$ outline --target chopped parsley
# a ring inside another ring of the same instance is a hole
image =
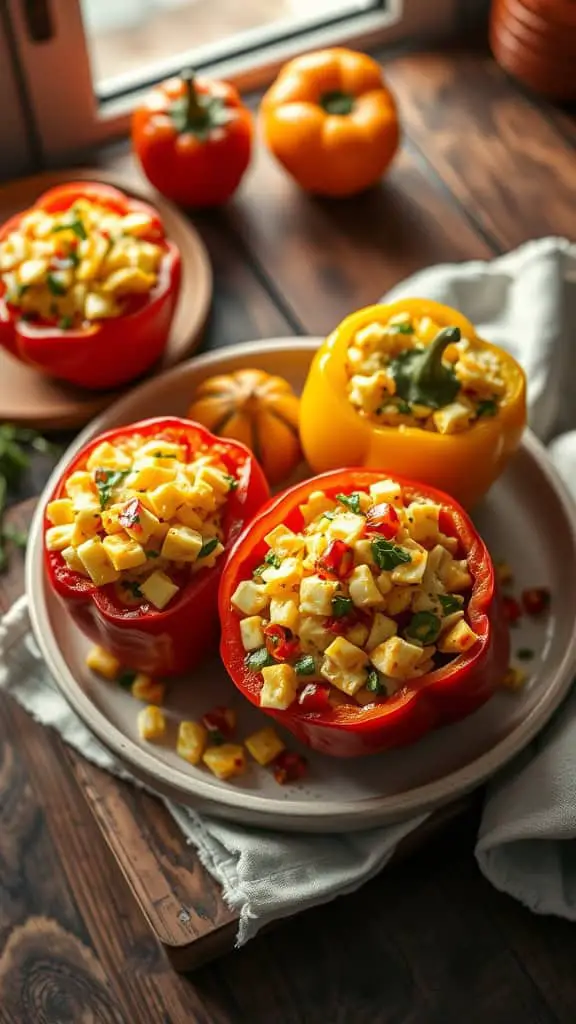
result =
[[[58,322],[58,327],[63,330],[67,330],[71,328],[73,323],[72,317],[68,316],[62,316]]]
[[[350,598],[340,594],[336,594],[331,601],[332,611],[333,617],[340,618],[350,614],[353,609],[353,602]]]
[[[414,333],[414,330],[410,322],[402,322],[404,323],[394,324],[387,327],[387,333],[391,334],[395,334],[410,335]]]
[[[269,550],[265,556],[264,561],[267,566],[271,566],[275,568],[279,568],[282,563],[282,559],[273,551]]]
[[[530,660],[534,657],[535,653],[532,649],[528,648],[520,648],[517,652],[517,657],[519,660],[526,661]]]
[[[438,599],[442,607],[443,612],[446,616],[462,609],[462,600],[454,595],[438,595]]]
[[[352,512],[356,514],[361,514],[360,499],[360,494],[356,492],[350,495],[338,494],[336,496],[337,501],[346,507]]]
[[[129,592],[134,598],[143,599],[144,597],[141,590],[138,582],[134,580],[121,580],[121,586]]]
[[[98,491],[101,509],[105,509],[111,497],[113,489],[118,486],[129,473],[131,470],[113,470],[100,467],[94,471],[94,480]]]
[[[46,279],[48,288],[51,293],[56,296],[63,296],[66,292],[66,288],[52,273],[48,273]]]
[[[262,668],[276,664],[275,660],[270,654],[265,646],[247,654],[244,660],[244,664],[249,670],[257,672],[261,670]]]
[[[295,672],[299,675],[311,675],[315,673],[316,667],[314,656],[310,654],[304,654],[294,664]]]
[[[384,570],[389,571],[402,564],[406,564],[411,562],[411,557],[408,551],[397,545],[381,537],[378,537],[372,540],[371,546],[372,556],[378,567]]]
[[[206,558],[214,551],[217,546],[219,542],[217,537],[213,537],[203,542],[202,546],[198,554],[198,559]]]
[[[87,234],[83,224],[79,218],[76,218],[69,222],[65,222],[53,228],[53,232],[72,231],[80,240],[87,240]]]
[[[131,670],[124,670],[117,678],[118,685],[125,689],[130,689],[136,677],[137,673]]]
[[[376,669],[371,669],[368,674],[365,686],[368,691],[375,694],[381,694],[386,692],[386,687],[382,682],[379,674]]]
[[[411,405],[407,402],[402,399],[398,401],[397,408],[400,413],[404,415],[412,415],[412,409]]]
[[[232,475],[226,474],[225,478],[228,483],[229,487],[229,491],[236,491],[239,485],[239,481]]]
[[[477,418],[486,417],[492,417],[498,414],[498,406],[496,401],[488,399],[482,400],[478,403],[476,411]]]

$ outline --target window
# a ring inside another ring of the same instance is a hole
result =
[[[13,55],[18,63],[27,101],[34,118],[35,130],[46,160],[57,159],[127,130],[129,114],[141,90],[186,66],[232,79],[241,87],[258,87],[270,80],[279,65],[297,53],[322,46],[340,44],[364,47],[446,32],[451,26],[459,0],[242,0],[7,0],[7,19]]]

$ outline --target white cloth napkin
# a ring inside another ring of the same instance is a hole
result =
[[[386,298],[417,296],[436,299],[460,309],[479,326],[479,333],[514,353],[529,373],[530,426],[550,445],[550,453],[576,496],[576,404],[572,397],[576,352],[576,247],[564,239],[541,239],[493,261],[439,266],[420,272],[397,287]],[[349,835],[310,836],[267,832],[209,818],[168,802],[167,806],[211,874],[221,883],[226,901],[241,914],[237,942],[241,946],[265,924],[355,890],[387,864],[400,840],[424,820],[424,816],[393,826]],[[576,696],[572,696],[532,747],[493,782],[488,792],[476,853],[483,872],[496,885],[536,910],[576,919],[576,854],[572,845],[559,841],[576,837]],[[89,732],[64,701],[45,669],[30,632],[25,599],[19,600],[0,623],[0,684],[38,720],[58,730],[65,740],[98,765],[128,780],[132,777]]]

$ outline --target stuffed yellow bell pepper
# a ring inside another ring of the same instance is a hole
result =
[[[478,337],[472,324],[461,313],[433,301],[406,298],[387,305],[373,305],[348,316],[326,340],[314,358],[301,399],[300,428],[302,446],[309,465],[317,473],[344,466],[374,467],[416,479],[450,493],[466,507],[472,506],[486,493],[518,446],[526,421],[526,382],[523,370],[508,353]]]

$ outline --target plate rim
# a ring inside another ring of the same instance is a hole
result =
[[[440,778],[393,796],[376,796],[344,801],[288,801],[232,788],[224,789],[211,780],[189,775],[185,771],[157,760],[153,750],[145,750],[119,730],[90,699],[68,665],[51,630],[45,635],[40,618],[41,610],[47,618],[41,539],[42,510],[45,499],[65,464],[86,441],[106,427],[110,419],[122,414],[122,405],[133,402],[135,393],[143,401],[159,382],[183,373],[192,361],[195,367],[207,369],[231,358],[298,349],[313,352],[323,339],[317,338],[282,337],[241,343],[194,357],[141,384],[129,394],[121,397],[85,427],[59,460],[39,498],[30,529],[25,568],[25,584],[32,630],[43,657],[60,690],[75,712],[105,746],[124,761],[138,777],[145,776],[151,786],[169,793],[174,799],[197,807],[208,806],[212,813],[274,828],[332,832],[366,828],[406,819],[432,810],[476,788],[501,769],[526,747],[555,712],[571,688],[576,659],[576,630],[572,635],[543,699],[536,704],[513,730],[469,764]],[[572,540],[572,561],[576,563],[576,506],[541,442],[527,428],[520,446],[534,463],[557,498]]]

